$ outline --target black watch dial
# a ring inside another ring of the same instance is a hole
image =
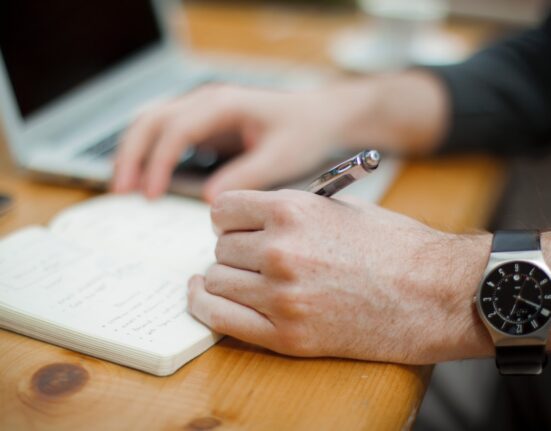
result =
[[[484,280],[480,291],[479,302],[483,313],[491,324],[497,329],[511,335],[524,335],[536,331],[546,323],[551,316],[551,282],[547,274],[537,266],[531,263],[522,261],[517,261],[504,264],[493,270]]]

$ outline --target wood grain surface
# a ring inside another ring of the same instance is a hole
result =
[[[397,430],[410,428],[430,377],[431,367],[415,367],[337,359],[301,359],[286,357],[227,338],[170,377],[160,378],[73,352],[6,331],[0,331],[0,431],[32,430],[189,430]],[[202,50],[270,55],[312,64],[329,64],[322,47],[332,32],[359,20],[355,14],[280,10],[264,7],[196,4],[189,9],[187,29],[195,46]],[[408,214],[434,226],[452,231],[479,229],[487,224],[503,183],[503,167],[496,161],[479,155],[409,162],[383,201],[383,206]],[[0,191],[12,194],[15,199],[14,209],[0,220],[0,236],[32,223],[45,223],[62,208],[92,196],[94,192],[34,182],[15,169],[8,159],[4,143],[0,155]],[[477,41],[494,31],[490,27],[456,28],[451,29],[463,31],[466,37]]]

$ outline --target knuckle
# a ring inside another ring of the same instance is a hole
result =
[[[285,198],[277,201],[273,205],[271,213],[272,220],[275,224],[280,225],[294,225],[298,223],[302,218],[302,210],[299,202],[289,198]]]
[[[266,268],[273,274],[285,277],[291,277],[293,274],[293,265],[291,253],[286,246],[276,243],[267,246],[264,254],[265,264]]]
[[[293,287],[286,287],[277,291],[274,295],[272,301],[272,305],[277,312],[288,317],[295,317],[304,316],[306,313],[306,308],[301,288]]]
[[[164,139],[171,147],[179,151],[186,147],[187,145],[194,144],[202,140],[201,136],[201,129],[194,123],[187,122],[182,116],[175,112],[167,123]]]
[[[170,152],[171,155],[179,156],[183,145],[185,143],[191,138],[192,140],[192,132],[187,125],[177,118],[173,118],[167,122],[160,136],[159,143],[165,150],[165,152]]]
[[[273,242],[265,249],[265,256],[267,263],[272,264],[276,264],[286,260],[286,256],[287,252],[286,247],[278,243]]]
[[[309,264],[309,260],[292,243],[288,244],[282,240],[280,241],[273,241],[266,246],[264,250],[262,263],[265,270],[266,274],[284,280],[292,282],[297,280],[300,276],[302,267]]]
[[[171,143],[177,142],[186,136],[186,133],[188,129],[188,125],[176,114],[172,114],[166,121],[164,127],[164,132],[162,138],[166,141],[173,142]]]

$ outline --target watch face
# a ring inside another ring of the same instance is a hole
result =
[[[504,264],[496,268],[485,278],[480,291],[479,302],[483,313],[491,324],[497,329],[511,335],[525,335],[538,330],[548,321],[551,315],[551,282],[548,276],[543,270],[531,263],[522,261],[517,261]]]

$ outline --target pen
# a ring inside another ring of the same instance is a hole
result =
[[[342,162],[329,170],[313,181],[306,190],[325,197],[330,197],[354,182],[364,177],[378,167],[380,160],[380,155],[378,151],[374,150],[365,150],[360,153]]]

